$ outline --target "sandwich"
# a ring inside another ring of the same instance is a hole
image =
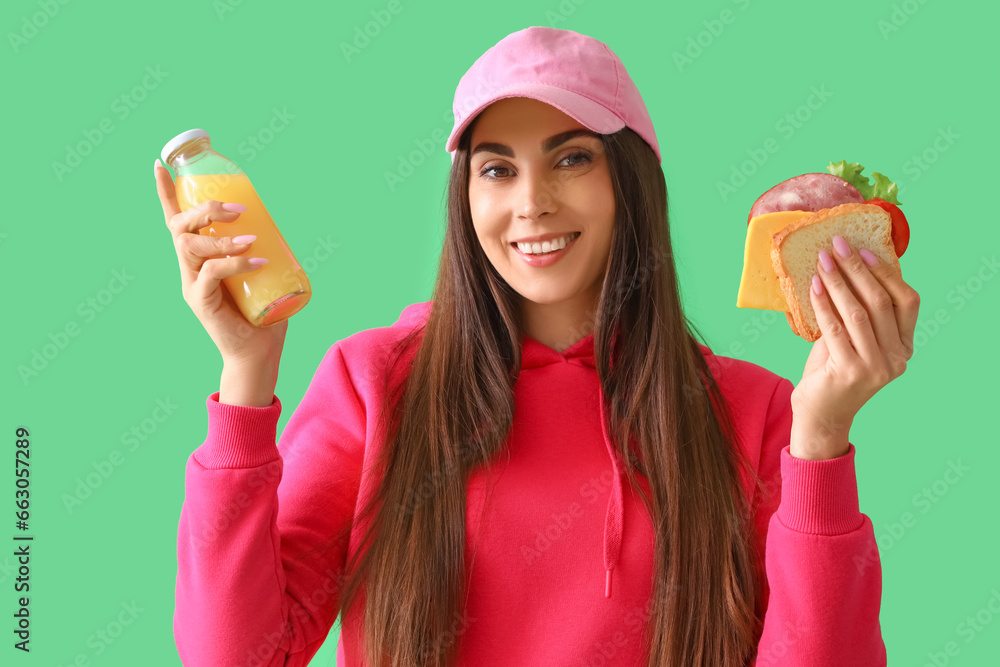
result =
[[[897,185],[880,173],[873,171],[874,184],[861,174],[863,165],[843,161],[828,164],[827,173],[806,173],[776,184],[757,199],[749,211],[743,270],[737,298],[737,307],[779,311],[784,313],[793,333],[812,343],[822,335],[810,301],[811,277],[816,271],[817,253],[823,247],[833,254],[832,237],[837,234],[846,239],[852,248],[866,248],[897,273],[901,274],[898,258],[906,251],[909,239],[909,226],[899,206]]]

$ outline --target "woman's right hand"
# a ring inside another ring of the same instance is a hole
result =
[[[257,368],[272,365],[274,372],[282,351],[288,320],[263,328],[255,327],[248,322],[220,280],[229,276],[259,269],[250,263],[252,243],[234,244],[230,237],[214,237],[202,235],[197,231],[213,222],[233,222],[241,214],[225,210],[221,201],[208,200],[182,212],[177,203],[174,183],[168,168],[154,163],[156,185],[166,224],[172,235],[179,262],[182,292],[185,300],[218,348],[227,367]]]

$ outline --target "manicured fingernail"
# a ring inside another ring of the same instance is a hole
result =
[[[874,266],[878,263],[878,259],[875,255],[865,248],[859,249],[859,254],[868,266]]]
[[[846,258],[851,256],[851,250],[849,245],[843,237],[839,235],[834,235],[832,240],[834,248],[841,257]]]
[[[249,243],[257,239],[257,235],[241,235],[239,236],[232,237],[232,242],[236,244],[244,244]]]
[[[268,263],[269,260],[266,258],[252,258],[248,261],[251,265],[258,266]]]
[[[823,295],[823,288],[821,280],[818,275],[814,274],[812,278],[812,285],[814,293],[818,295]]]
[[[247,207],[241,204],[235,203],[222,203],[222,208],[227,211],[241,213],[246,211]]]
[[[162,166],[159,159],[156,159],[154,162],[154,176],[156,175],[156,171],[157,167]]]
[[[822,266],[828,273],[834,273],[835,267],[833,259],[825,249],[820,249],[819,254],[819,259]]]

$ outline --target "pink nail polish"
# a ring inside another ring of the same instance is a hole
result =
[[[814,293],[818,295],[823,295],[823,288],[821,280],[817,274],[814,274],[812,278],[812,285]]]
[[[825,271],[829,273],[833,273],[835,269],[834,261],[827,251],[825,249],[821,249],[818,254],[820,263]]]
[[[851,250],[849,245],[843,237],[839,235],[834,235],[832,240],[834,248],[841,257],[846,258],[851,256]]]
[[[859,254],[868,266],[874,266],[878,263],[878,259],[875,255],[865,248],[859,249]]]
[[[222,208],[227,211],[234,212],[242,213],[246,211],[247,207],[241,204],[235,203],[222,203]]]

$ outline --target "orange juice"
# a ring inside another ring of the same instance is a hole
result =
[[[245,234],[258,235],[247,251],[239,254],[249,257],[265,257],[270,261],[262,267],[221,280],[248,321],[258,327],[268,326],[286,319],[304,307],[311,297],[311,288],[307,277],[279,231],[246,174],[221,173],[204,175],[180,175],[175,180],[176,197],[181,210],[185,210],[207,200],[241,203],[248,208],[233,222],[212,222],[198,231],[201,235],[230,237]]]

